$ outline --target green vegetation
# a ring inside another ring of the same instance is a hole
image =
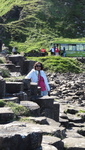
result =
[[[23,121],[21,122],[25,121],[23,122],[35,123],[35,124],[37,123],[33,120],[29,118],[31,117],[21,117],[19,120],[20,122]]]
[[[66,57],[85,57],[85,51],[66,51]]]
[[[0,71],[2,75],[2,77],[9,77],[10,76],[10,72],[8,68],[4,67],[3,64],[5,64],[5,60],[6,62],[5,57],[0,57]]]
[[[0,71],[2,75],[2,77],[6,78],[4,77],[10,77],[10,73],[9,69],[3,66],[0,66]]]
[[[48,56],[44,57],[31,57],[27,59],[38,61],[43,63],[45,70],[48,70],[52,72],[61,72],[59,73],[67,72],[71,72],[80,73],[82,71],[81,67],[81,63],[76,60],[77,59],[64,57],[56,56]]]
[[[21,105],[11,102],[7,102],[5,106],[11,107],[11,108],[13,111],[15,115],[15,119],[17,116],[29,116],[30,115],[29,110],[29,109]]]
[[[0,102],[0,107],[4,107],[5,105],[5,101],[1,99]]]
[[[79,113],[85,113],[85,110],[79,110]]]
[[[20,120],[26,121],[25,120],[29,121],[29,119],[30,113],[28,108],[16,103],[10,102],[6,102],[5,100],[1,99],[0,100],[0,107],[10,107],[14,113],[14,120],[18,119],[19,115],[21,117],[22,115],[23,119]],[[26,118],[28,119],[25,119]]]
[[[20,0],[1,0],[0,3],[0,37],[3,41],[9,47],[10,53],[12,47],[15,46],[17,47],[19,52],[27,52],[34,49],[37,50],[43,48],[44,48],[49,51],[49,47],[50,43],[68,43],[72,42],[72,43],[76,42],[83,43],[85,42],[85,29],[84,31],[85,25],[85,20],[84,22],[85,15],[84,11],[85,9],[84,0],[78,2],[74,0],[70,1],[71,0],[55,0],[39,0],[26,0],[28,1]]]
[[[19,76],[8,78],[10,77],[5,77],[4,80],[10,82],[15,82],[23,80],[25,78],[24,74],[23,76]]]
[[[0,64],[6,63],[5,62],[5,58],[4,57],[0,57]]]
[[[76,38],[74,39],[70,38],[66,38],[60,37],[61,38],[56,38],[53,42],[53,43],[57,43],[70,44],[75,44],[78,43],[76,44],[81,43],[85,43],[85,38],[84,37],[80,38]]]

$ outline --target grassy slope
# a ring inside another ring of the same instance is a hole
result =
[[[81,67],[81,63],[79,62],[74,58],[70,58],[57,56],[48,56],[44,57],[33,57],[27,58],[35,61],[37,61],[42,62],[46,71],[48,70],[52,72],[58,72],[63,73],[68,72],[79,73],[83,71]]]
[[[85,39],[83,35],[78,35],[77,37],[74,21],[75,23],[75,18],[78,16],[80,19],[81,13],[79,15],[78,11],[75,12],[75,10],[73,6],[76,6],[76,10],[78,9],[80,13],[82,6],[84,10],[84,7],[81,5],[83,4],[83,0],[82,0],[82,4],[81,2],[75,3],[75,0],[72,0],[70,3],[70,0],[67,0],[67,4],[65,0],[55,0],[26,0],[28,1],[20,0],[1,0],[0,3],[0,16],[2,16],[4,15],[11,10],[14,5],[17,6],[15,5],[22,7],[22,14],[24,11],[24,17],[21,18],[23,19],[16,20],[12,20],[9,18],[5,24],[9,29],[9,31],[11,34],[11,38],[8,38],[8,44],[12,46],[14,45],[17,46],[19,51],[23,51],[26,52],[32,49],[39,49],[43,47],[47,49],[48,51],[50,43],[55,42],[62,43],[70,41],[71,42],[85,42]],[[83,19],[83,14],[82,16],[82,21]],[[73,39],[71,38],[77,38],[75,39],[71,40]],[[72,17],[71,15],[72,12]],[[73,7],[73,11],[72,9]],[[70,20],[69,18],[70,16]]]

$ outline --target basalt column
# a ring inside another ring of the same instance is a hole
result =
[[[2,40],[0,38],[0,52],[2,52]]]
[[[49,96],[51,97],[47,96],[42,96],[44,97],[40,97],[36,99],[37,104],[40,106],[41,112],[41,116],[45,116],[49,118],[53,119],[58,122],[59,120],[59,104],[55,102],[54,101],[54,97]]]
[[[5,82],[3,78],[2,77],[1,75],[0,77],[0,98],[6,97],[5,96]]]

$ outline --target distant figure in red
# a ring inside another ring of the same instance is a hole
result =
[[[46,51],[47,50],[43,48],[40,50],[41,56],[45,56]]]
[[[57,55],[59,55],[59,50],[57,46],[55,50],[55,55],[59,56]]]

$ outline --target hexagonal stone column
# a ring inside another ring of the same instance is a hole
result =
[[[5,81],[1,75],[0,77],[0,98],[6,97],[5,96],[5,85],[6,87]]]

